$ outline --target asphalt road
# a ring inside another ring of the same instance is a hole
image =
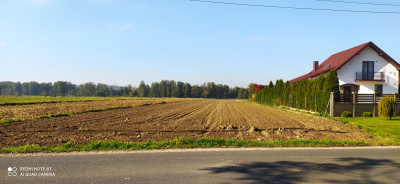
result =
[[[33,155],[0,155],[0,183],[400,183],[400,147],[364,147],[362,148],[289,148],[237,149],[200,149],[128,152],[120,151],[114,152],[60,154],[52,155],[45,154]]]

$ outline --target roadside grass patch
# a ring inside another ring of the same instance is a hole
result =
[[[278,140],[272,141],[264,141],[246,140],[234,139],[212,138],[202,138],[198,139],[188,138],[176,138],[171,140],[157,141],[150,141],[139,143],[115,141],[116,140],[106,141],[95,141],[85,145],[76,144],[71,142],[68,142],[60,146],[55,147],[31,145],[28,144],[23,146],[4,148],[0,150],[0,153],[22,153],[45,152],[60,152],[83,151],[117,150],[140,150],[159,149],[182,148],[210,148],[221,147],[225,148],[230,147],[232,148],[237,147],[316,147],[339,146],[359,146],[382,145],[388,145],[385,143],[372,143],[361,141],[338,141],[323,139],[325,140],[301,140],[297,139],[282,141]]]
[[[400,145],[400,116],[395,116],[397,117],[392,117],[392,119],[391,120],[384,117],[367,117],[335,118],[330,118],[341,122],[345,124],[349,124],[355,126],[360,129],[364,130],[367,132],[372,133],[375,137],[380,138],[387,139]]]

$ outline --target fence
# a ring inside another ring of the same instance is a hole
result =
[[[337,102],[344,103],[348,102],[352,103],[353,101],[354,95],[355,97],[355,102],[358,103],[379,103],[379,102],[383,96],[384,97],[387,96],[395,98],[396,102],[400,102],[400,98],[394,94],[360,94],[354,93],[352,94],[334,94],[334,102]],[[375,102],[374,101],[375,98]]]
[[[349,94],[337,94],[331,93],[330,102],[330,117],[339,117],[343,111],[348,111],[352,112],[353,117],[360,117],[363,112],[371,112],[375,118],[377,115],[377,105],[382,97],[389,96],[394,98],[396,103],[396,107],[395,114],[400,114],[400,99],[395,93],[391,94],[359,94],[355,93]]]

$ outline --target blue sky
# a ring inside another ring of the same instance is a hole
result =
[[[351,13],[347,12],[318,11],[227,5],[181,0],[1,0],[0,5],[0,81],[41,82],[70,81],[76,84],[91,82],[123,86],[130,84],[137,87],[142,79],[148,84],[165,79],[200,84],[204,82],[212,82],[234,86],[246,87],[250,82],[265,84],[278,79],[289,80],[304,74],[312,70],[312,61],[324,61],[332,54],[371,41],[400,63],[400,14]],[[333,9],[400,12],[400,6],[379,6],[329,2],[314,0],[215,0],[217,1],[265,5]],[[364,2],[400,4],[397,0],[342,0]]]

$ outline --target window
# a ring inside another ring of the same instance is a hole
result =
[[[373,80],[374,78],[374,61],[363,61],[362,72],[363,81],[364,80]]]
[[[381,84],[376,84],[375,87],[375,93],[378,95],[382,95],[383,87],[383,85]]]

